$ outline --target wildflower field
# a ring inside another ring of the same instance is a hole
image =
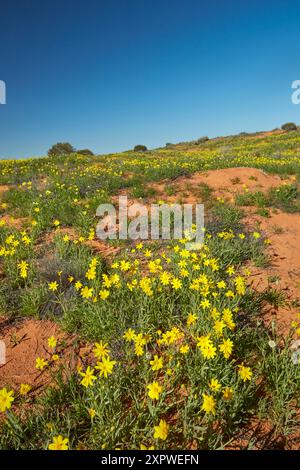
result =
[[[280,258],[285,234],[298,226],[300,214],[300,131],[235,136],[168,146],[157,150],[94,156],[71,155],[63,158],[47,157],[36,159],[0,161],[0,335],[7,347],[7,363],[0,367],[0,449],[210,449],[299,448],[300,336],[299,270],[290,280],[288,268],[284,289],[281,284]],[[204,245],[196,252],[185,249],[186,239],[166,241],[99,241],[96,236],[96,210],[100,203],[114,202],[119,194],[127,194],[129,201],[169,203],[197,200],[205,205]],[[44,329],[35,348],[27,348],[25,360],[21,353],[30,341],[32,327]],[[217,174],[223,180],[229,175],[228,183],[213,186]],[[290,248],[291,262],[297,260],[297,251]],[[16,369],[20,361],[27,368],[24,374]],[[279,220],[287,220],[285,231]]]

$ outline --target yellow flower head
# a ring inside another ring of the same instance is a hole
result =
[[[211,390],[215,391],[219,391],[220,387],[221,389],[221,385],[220,383],[217,379],[213,378],[212,378],[209,384],[209,386],[211,389]]]
[[[107,356],[108,357],[103,357],[101,362],[97,362],[97,365],[94,367],[100,371],[100,374],[101,378],[103,376],[106,378],[112,373],[114,365],[116,364],[116,361],[111,361],[109,357]]]
[[[191,325],[195,324],[196,320],[197,322],[198,316],[196,314],[190,313],[188,316],[187,322],[187,326],[191,326]]]
[[[110,291],[106,289],[102,289],[101,291],[100,289],[99,295],[102,300],[106,300],[109,296],[110,295]]]
[[[208,336],[203,336],[198,338],[198,341],[197,346],[199,347],[204,358],[209,359],[213,359],[216,355],[216,348],[210,338],[210,335],[206,335]]]
[[[184,345],[182,345],[179,350],[180,350],[180,353],[183,354],[187,354],[189,350],[189,346],[186,344]]]
[[[69,445],[69,441],[68,438],[64,438],[63,436],[59,435],[60,436],[53,437],[53,442],[49,444],[48,449],[51,450],[68,450],[69,448],[68,443]]]
[[[48,284],[49,290],[55,292],[58,288],[58,283],[56,281],[52,281],[54,282],[51,282]]]
[[[83,378],[80,383],[86,388],[93,385],[93,383],[97,378],[94,374],[93,376],[94,371],[95,370],[88,366],[85,372],[79,371],[79,373]]]
[[[91,298],[93,294],[93,289],[91,288],[89,288],[86,286],[81,289],[80,294],[82,298],[87,299]]]
[[[203,393],[202,395],[203,397],[203,401],[201,409],[207,413],[209,414],[210,413],[214,415],[215,414],[215,410],[216,402],[213,396]]]
[[[150,362],[150,364],[153,371],[157,371],[163,368],[163,359],[160,357],[159,359],[158,355],[154,355],[153,361],[152,359]]]
[[[148,385],[147,388],[149,390],[148,395],[151,399],[156,400],[158,400],[160,395],[162,391],[162,388],[157,381],[152,382],[154,383]]]
[[[5,388],[2,388],[0,391],[0,412],[4,412],[6,409],[10,409],[12,404],[14,400],[14,393],[11,389],[11,391],[9,391]]]
[[[22,262],[18,263],[18,267],[20,272],[20,276],[25,279],[26,277],[27,279],[28,267],[29,266],[28,263],[25,261],[20,261]]]
[[[94,355],[96,358],[100,358],[100,359],[109,355],[109,353],[108,344],[101,341],[99,343],[95,343],[95,346],[93,350]]]
[[[166,440],[169,432],[169,426],[165,420],[161,419],[159,424],[158,426],[154,426],[154,438],[157,439]]]
[[[249,381],[250,381],[253,374],[250,368],[251,367],[247,367],[243,365],[245,364],[242,364],[238,366],[238,373],[240,377],[244,382]]]
[[[54,349],[56,347],[57,343],[57,341],[54,336],[52,336],[48,338],[48,345],[49,347]]]
[[[219,345],[219,349],[223,354],[225,359],[228,359],[232,353],[233,347],[233,342],[229,339],[225,339],[227,340],[223,340],[223,342]]]
[[[82,283],[79,281],[78,280],[75,284],[75,286],[74,286],[76,290],[80,290],[81,286],[82,288]]]
[[[128,342],[129,342],[133,341],[136,335],[135,336],[135,331],[131,328],[130,328],[124,333],[123,338]]]
[[[48,364],[48,362],[42,358],[38,357],[37,359],[36,357],[36,363],[35,365],[36,369],[40,370],[42,371]]]
[[[33,388],[28,384],[23,384],[23,382],[20,386],[20,395],[27,395],[30,391]]]

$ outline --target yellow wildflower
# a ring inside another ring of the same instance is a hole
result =
[[[215,414],[215,410],[216,402],[213,396],[203,393],[202,395],[203,397],[203,401],[201,409],[207,413],[209,414],[210,413],[214,415]]]
[[[0,412],[4,412],[6,409],[10,409],[12,404],[14,400],[14,393],[11,389],[11,391],[9,391],[5,388],[2,388],[0,391]]]
[[[55,292],[58,288],[58,283],[55,281],[48,283],[49,290]]]
[[[158,355],[154,355],[153,361],[152,359],[150,362],[150,364],[153,371],[157,371],[163,368],[163,359],[160,357],[159,359]]]
[[[97,378],[94,374],[93,376],[94,370],[89,366],[88,366],[85,372],[79,371],[79,373],[83,378],[80,383],[85,387],[88,388],[88,387],[93,385],[93,383]]]
[[[99,343],[95,343],[95,346],[93,350],[94,355],[96,358],[100,358],[100,359],[109,355],[109,353],[108,344],[101,341]]]
[[[69,442],[68,438],[64,438],[63,436],[59,435],[60,436],[53,437],[53,441],[48,447],[49,450],[68,450],[69,448]]]
[[[116,363],[116,361],[111,361],[109,357],[107,356],[108,357],[103,357],[101,362],[97,362],[97,365],[94,367],[100,371],[100,376],[104,376],[105,378],[109,377],[107,376],[112,373],[113,368]]]
[[[250,368],[251,367],[246,367],[242,362],[242,364],[238,366],[238,373],[242,380],[245,382],[248,380],[250,381],[253,374]]]
[[[211,390],[215,391],[219,391],[221,387],[221,385],[219,381],[217,379],[213,378],[212,378],[209,384],[209,388],[211,388]]]
[[[196,320],[197,322],[198,316],[195,314],[191,313],[188,315],[187,322],[187,326],[191,326],[191,325],[195,324]]]
[[[48,338],[48,345],[49,347],[54,349],[56,347],[57,343],[57,341],[54,336],[52,336]]]
[[[134,339],[136,335],[135,336],[135,331],[131,328],[130,328],[124,333],[123,337],[127,342],[131,342],[130,341],[134,340]]]
[[[48,364],[48,362],[42,358],[38,357],[36,360],[36,364],[35,365],[36,369],[40,370],[42,371]]]
[[[157,381],[152,382],[154,383],[148,385],[147,388],[149,390],[148,395],[151,399],[156,400],[158,400],[160,395],[162,391],[162,388]]]
[[[227,340],[223,340],[223,342],[219,345],[219,349],[223,354],[225,359],[228,359],[232,353],[233,347],[233,342],[229,339],[225,339]]]
[[[165,420],[161,419],[159,424],[158,426],[154,426],[154,438],[157,439],[166,440],[169,432],[169,426]]]
[[[28,384],[21,383],[20,388],[20,395],[27,395],[30,391],[33,388]]]

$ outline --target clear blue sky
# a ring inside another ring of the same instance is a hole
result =
[[[274,128],[289,120],[300,123],[300,105],[291,104],[291,82],[300,78],[300,2],[287,0],[222,0],[216,1],[182,0],[0,0],[0,80],[5,80],[7,87],[7,105],[0,105],[0,157],[18,157],[43,155],[54,142],[68,141],[78,148],[90,148],[97,153],[120,151],[131,148],[136,144],[144,144],[151,148],[174,142],[193,139],[205,135],[211,136]]]

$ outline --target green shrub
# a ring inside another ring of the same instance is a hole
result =
[[[77,153],[82,155],[93,156],[94,156],[94,154],[91,150],[87,149],[83,149],[81,150],[77,150]]]
[[[297,130],[297,127],[295,123],[290,122],[283,124],[281,127],[282,130],[288,131],[292,131]]]
[[[142,152],[147,151],[147,147],[144,145],[137,145],[134,147],[134,151],[137,152]]]
[[[68,155],[75,152],[75,148],[69,143],[65,142],[66,143],[58,143],[52,146],[48,151],[48,156],[50,157],[63,156]]]
[[[199,144],[207,142],[209,139],[207,136],[204,136],[202,137],[198,139],[197,138],[196,144]]]

